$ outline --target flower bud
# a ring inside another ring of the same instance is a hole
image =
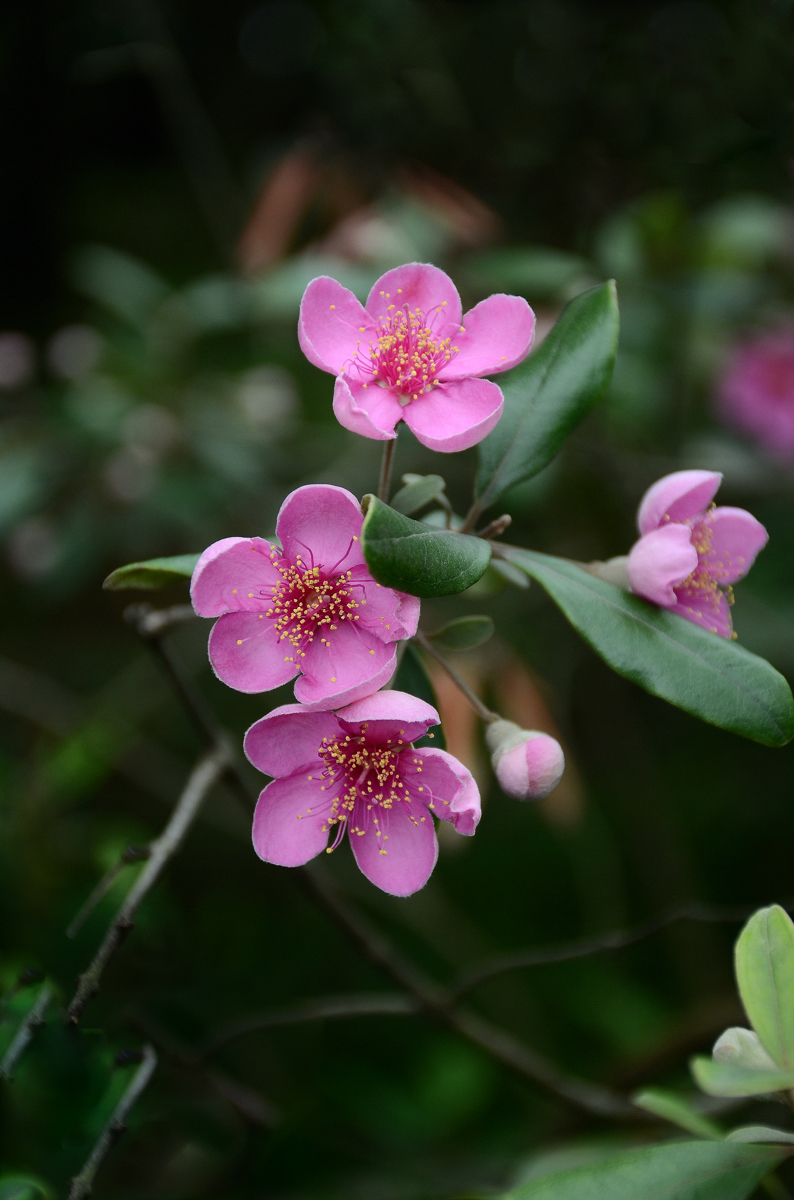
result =
[[[741,1027],[731,1027],[723,1032],[715,1043],[712,1052],[714,1060],[747,1069],[758,1071],[777,1071],[778,1068],[754,1031]]]
[[[547,795],[560,782],[564,769],[564,755],[560,744],[552,737],[539,731],[530,731],[522,729],[512,722],[501,719],[487,726],[486,740],[491,753],[492,765],[502,790],[508,795],[520,800],[538,799]]]

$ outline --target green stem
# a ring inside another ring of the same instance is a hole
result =
[[[381,464],[377,497],[388,504],[394,460],[397,443],[397,434],[394,438],[385,442]]]

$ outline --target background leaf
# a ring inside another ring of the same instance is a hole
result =
[[[382,584],[413,595],[426,598],[459,593],[475,583],[484,573],[490,560],[490,546],[482,539],[451,531],[437,529],[404,516],[376,498],[371,496],[362,531],[362,547],[368,565],[375,579]]]
[[[435,499],[444,492],[446,484],[443,478],[438,474],[418,475],[409,473],[403,476],[404,486],[391,498],[390,505],[400,513],[408,515],[418,510],[428,503]]]
[[[483,644],[489,640],[494,632],[494,622],[488,615],[473,615],[461,617],[451,621],[431,635],[433,641],[445,648],[453,650],[462,650],[474,648]]]
[[[118,590],[134,588],[145,589],[153,589],[167,586],[182,579],[190,579],[200,556],[199,552],[170,557],[163,557],[125,565],[116,569],[104,580],[103,587],[109,590]]]
[[[726,1142],[692,1141],[653,1146],[625,1152],[589,1166],[562,1172],[528,1183],[509,1193],[505,1200],[744,1200],[759,1182],[780,1160],[780,1154],[772,1149]]]
[[[735,969],[740,995],[749,1019],[766,1050],[781,1068],[794,1072],[794,925],[784,909],[776,905],[759,910],[751,917],[740,934],[735,947]]]
[[[684,1129],[698,1137],[713,1140],[722,1140],[724,1133],[720,1126],[697,1111],[687,1099],[667,1089],[648,1088],[634,1094],[631,1098],[634,1104]]]
[[[619,317],[614,280],[583,292],[569,303],[544,341],[502,384],[506,407],[499,423],[479,447],[480,463],[476,485],[480,511],[492,505],[504,491],[534,476],[557,454],[568,435],[605,393],[611,377],[618,343]]]
[[[505,556],[539,582],[587,642],[615,670],[648,691],[706,721],[769,746],[783,746],[794,736],[794,701],[787,681],[767,662],[737,645],[597,578],[566,560],[530,551],[505,548]]]
[[[777,1072],[771,1071],[753,1070],[726,1062],[720,1062],[706,1056],[695,1056],[690,1063],[691,1071],[699,1087],[710,1095],[721,1096],[745,1096],[762,1095],[788,1089],[794,1086],[794,1072],[781,1070]]]

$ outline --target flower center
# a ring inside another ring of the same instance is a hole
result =
[[[274,620],[280,640],[286,640],[298,653],[298,657],[305,657],[307,646],[318,636],[325,645],[329,644],[326,634],[335,630],[342,621],[357,621],[360,617],[354,612],[365,600],[355,601],[352,590],[358,585],[351,582],[351,571],[336,577],[323,578],[319,567],[305,567],[299,555],[294,565],[272,554],[271,559],[282,577],[282,582],[273,585],[271,605],[264,615]],[[290,657],[294,662],[295,654]]]
[[[322,831],[338,826],[337,835],[329,851],[337,846],[347,828],[350,835],[362,836],[366,831],[369,819],[373,821],[379,838],[387,839],[380,827],[379,811],[388,811],[399,801],[411,801],[410,795],[399,770],[399,756],[407,744],[400,735],[383,743],[367,742],[365,725],[360,736],[347,735],[324,739],[317,753],[324,764],[322,790],[335,793]]]
[[[452,345],[450,337],[441,338],[432,328],[444,306],[440,306],[426,315],[419,309],[411,309],[406,305],[400,309],[391,303],[386,314],[379,318],[376,337],[363,349],[360,342],[351,365],[364,381],[364,387],[374,384],[395,391],[403,407],[438,385],[437,373],[452,360],[459,348]]]

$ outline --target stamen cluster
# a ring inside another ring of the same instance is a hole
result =
[[[361,802],[357,820],[352,820],[347,827],[349,833],[363,836],[366,832],[366,814],[376,808],[388,811],[399,801],[405,800],[410,803],[411,797],[399,769],[399,757],[406,744],[401,736],[384,743],[367,742],[365,725],[359,737],[350,734],[330,739],[325,737],[317,753],[324,765],[321,777],[324,781],[321,791],[336,791],[323,830],[327,831],[332,825],[340,825],[334,847],[343,835],[346,822],[353,817],[357,803]],[[418,757],[413,764],[421,773],[421,761]],[[374,814],[373,821],[378,825],[378,817]]]
[[[342,621],[356,621],[360,618],[355,612],[366,600],[356,601],[352,596],[351,570],[336,577],[324,577],[318,566],[306,567],[299,554],[294,564],[273,552],[270,556],[283,581],[272,586],[273,596],[271,606],[264,615],[273,619],[281,641],[286,640],[297,651],[299,657],[306,657],[306,648],[318,634],[322,644],[329,645],[326,633],[335,631]],[[284,661],[296,660],[293,654]]]
[[[438,385],[437,373],[449,363],[458,351],[458,347],[452,345],[450,337],[438,338],[431,329],[432,317],[426,318],[420,308],[410,309],[406,304],[401,310],[391,303],[386,314],[379,317],[377,338],[369,342],[368,349],[362,351],[358,340],[353,365],[363,378],[378,385],[395,391],[404,405]]]

